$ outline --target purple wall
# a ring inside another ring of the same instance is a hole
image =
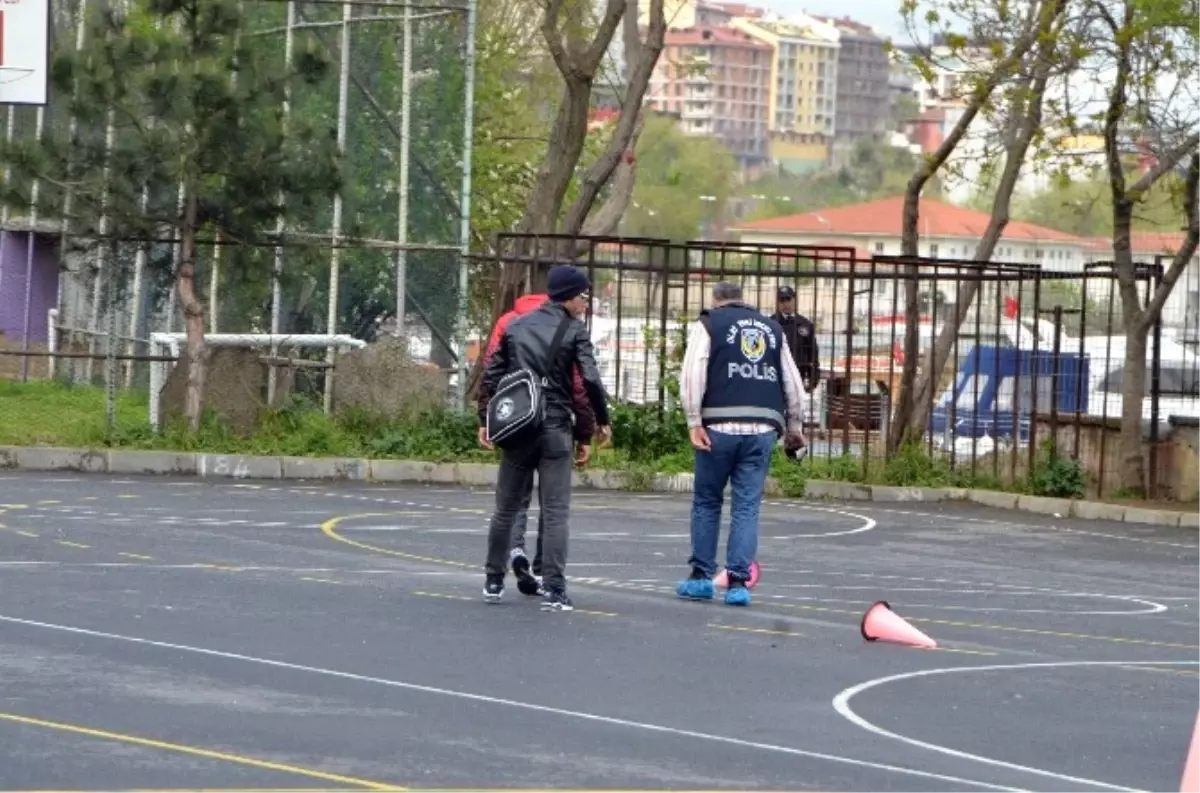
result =
[[[27,272],[27,257],[29,234],[21,232],[1,233],[0,252],[0,333],[9,341],[24,341],[24,326]],[[34,254],[32,270],[32,289],[30,293],[30,343],[46,343],[48,339],[47,311],[54,306],[57,293],[57,264],[53,244],[48,237],[35,235]]]

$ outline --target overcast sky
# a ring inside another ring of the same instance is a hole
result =
[[[896,39],[898,44],[907,42],[908,38],[900,11],[900,0],[759,0],[755,4],[775,11],[781,15],[786,16],[800,11],[823,16],[848,16],[878,29]]]

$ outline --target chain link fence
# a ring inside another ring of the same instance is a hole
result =
[[[325,391],[340,392],[347,406],[361,407],[365,401],[391,411],[410,401],[401,388],[389,405],[377,383],[420,381],[422,402],[444,403],[461,350],[459,307],[463,200],[471,141],[467,108],[471,92],[474,10],[466,0],[438,3],[244,0],[238,34],[244,44],[283,62],[300,52],[318,52],[330,65],[320,81],[296,86],[284,112],[318,126],[343,142],[341,208],[328,201],[310,211],[290,210],[278,228],[281,244],[238,244],[218,237],[197,251],[197,278],[206,329],[215,345],[207,401],[227,419],[231,404],[331,406]],[[19,186],[37,192],[33,212],[0,209],[0,380],[27,385],[24,398],[12,386],[0,400],[0,426],[33,425],[32,405],[51,405],[42,397],[70,387],[68,403],[89,413],[47,423],[83,422],[91,438],[154,425],[152,389],[171,380],[184,321],[174,283],[182,255],[178,234],[164,240],[115,240],[110,246],[79,238],[62,219],[70,214],[62,188],[44,183]],[[45,108],[9,105],[0,111],[8,141],[71,137],[70,97],[56,90]],[[96,0],[65,0],[52,6],[53,40],[57,53],[87,46],[87,14],[97,12]],[[326,346],[302,341],[315,335],[341,335],[360,342],[328,356]],[[340,353],[370,357],[385,375],[367,383],[359,361],[339,365]],[[343,368],[358,375],[339,390],[336,373]],[[165,392],[158,412],[164,420],[171,397]],[[105,129],[86,129],[77,134],[104,137]],[[362,343],[387,351],[351,352]],[[28,440],[52,440],[34,430]]]

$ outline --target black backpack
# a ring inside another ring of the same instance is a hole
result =
[[[502,449],[514,449],[529,445],[540,433],[545,414],[544,388],[549,384],[548,376],[554,365],[565,334],[572,320],[569,314],[562,320],[553,338],[546,367],[547,376],[539,376],[526,366],[508,373],[502,377],[488,403],[486,415],[487,434],[491,442]]]

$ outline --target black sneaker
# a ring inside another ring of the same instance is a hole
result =
[[[517,587],[521,594],[532,597],[544,594],[540,579],[530,572],[530,562],[521,549],[513,549],[511,553],[511,561],[512,571],[517,581]]]
[[[502,597],[504,590],[504,583],[503,576],[488,575],[486,579],[485,586],[483,592],[485,602],[492,604],[499,603]]]
[[[541,610],[546,611],[572,611],[574,607],[572,602],[564,591],[556,590],[546,590],[541,605]]]

